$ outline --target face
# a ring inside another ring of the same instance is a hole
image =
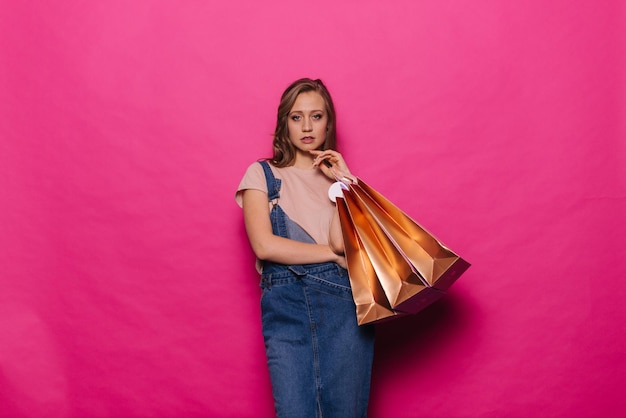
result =
[[[326,140],[328,117],[324,99],[320,94],[314,91],[308,91],[298,95],[290,112],[287,121],[290,142],[295,146],[298,155],[304,155],[309,156],[308,150],[316,150],[320,148]]]

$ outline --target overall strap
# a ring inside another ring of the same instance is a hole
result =
[[[273,174],[270,167],[269,163],[266,161],[259,161],[263,169],[265,174],[268,192],[268,200],[272,201],[280,197],[279,191],[281,187],[281,179],[276,179]]]

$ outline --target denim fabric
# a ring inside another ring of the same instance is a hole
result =
[[[325,263],[289,266],[265,261],[261,280],[262,294],[261,302],[263,331],[277,417],[318,418],[339,418],[366,417],[368,403],[374,343],[374,329],[372,325],[358,326],[347,271],[334,263]],[[308,234],[291,221],[278,205],[274,205],[270,214],[274,234],[307,242],[312,240]],[[269,167],[264,165],[268,186],[268,197],[272,200],[277,199],[281,181],[274,178]]]
[[[268,191],[268,200],[274,204],[270,213],[270,217],[274,234],[292,239],[298,241],[310,243],[315,243],[315,240],[301,227],[295,222],[291,220],[288,216],[277,203],[280,195],[281,179],[276,179],[273,175],[268,163],[264,161],[261,164],[263,168],[266,180]]]

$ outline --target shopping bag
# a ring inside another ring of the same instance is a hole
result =
[[[416,313],[444,295],[446,290],[469,268],[470,264],[445,246],[410,217],[382,195],[360,179],[345,183],[342,195],[336,199],[343,236],[348,270],[354,295],[358,295],[360,299],[354,299],[357,306],[357,318],[360,324],[369,323],[402,315]],[[376,312],[383,312],[381,308],[391,309],[394,315],[385,311],[384,315],[365,315],[363,305],[366,299],[362,296],[368,292],[368,285],[370,293],[369,305],[376,306]],[[384,293],[385,299],[380,293],[381,289]]]
[[[347,206],[342,201],[337,200],[337,206],[344,242],[344,247],[353,297],[356,307],[358,323],[361,324],[379,321],[396,315],[391,306],[383,288],[378,279],[371,261],[365,250],[349,214]]]

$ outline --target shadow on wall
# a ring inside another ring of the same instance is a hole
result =
[[[384,402],[378,394],[389,391],[391,386],[401,387],[402,383],[395,381],[399,376],[403,381],[408,373],[419,388],[420,375],[427,375],[432,363],[441,363],[443,357],[459,348],[457,342],[467,337],[467,330],[476,327],[476,311],[467,295],[457,294],[452,291],[419,313],[378,324],[376,331],[376,342],[372,381],[372,390],[370,402],[370,411],[378,410],[377,401]]]

